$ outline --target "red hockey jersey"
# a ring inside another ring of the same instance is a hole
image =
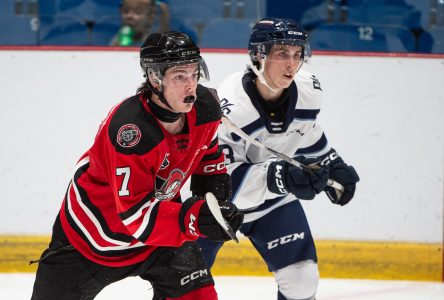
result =
[[[180,198],[180,188],[191,174],[216,174],[225,173],[224,157],[219,148],[216,133],[221,117],[219,102],[207,88],[199,85],[197,89],[197,99],[192,109],[186,116],[187,133],[172,135],[161,126],[148,107],[146,99],[141,95],[136,95],[125,100],[112,109],[107,118],[103,121],[92,146],[79,160],[62,205],[60,216],[63,229],[72,245],[84,256],[97,263],[114,267],[130,265],[143,261],[160,246],[169,246],[178,247],[186,241],[194,240],[198,237],[181,233],[179,222]]]

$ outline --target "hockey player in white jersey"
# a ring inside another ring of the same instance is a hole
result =
[[[223,113],[247,134],[267,146],[312,167],[314,172],[307,172],[293,165],[278,159],[269,152],[253,145],[234,134],[224,124],[219,129],[219,141],[225,152],[227,168],[232,177],[233,195],[231,199],[245,214],[241,232],[248,237],[273,273],[278,286],[278,300],[313,300],[316,294],[319,278],[315,245],[304,211],[298,199],[310,200],[324,190],[334,204],[345,205],[353,198],[359,177],[354,168],[346,164],[329,143],[317,119],[321,107],[322,90],[318,78],[300,69],[310,52],[307,33],[291,19],[266,18],[259,21],[253,27],[249,42],[250,65],[245,72],[235,73],[222,82],[218,89]],[[211,266],[222,244],[201,239],[200,244],[209,265]],[[345,191],[341,192],[327,185],[327,179],[332,179],[343,185]]]

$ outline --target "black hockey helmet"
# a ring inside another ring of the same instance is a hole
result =
[[[186,34],[179,32],[172,31],[161,34],[155,32],[146,37],[140,48],[140,64],[145,75],[148,76],[150,72],[155,72],[162,76],[168,68],[181,65],[197,63],[200,68],[200,78],[209,80],[208,70],[204,60],[200,55],[200,49]]]
[[[307,58],[311,55],[310,47],[307,33],[305,31],[297,22],[291,19],[279,18],[274,18],[270,17],[259,20],[252,29],[250,36],[248,48],[250,57],[253,62],[257,61],[256,54],[259,53],[263,57],[267,55],[274,44],[291,45],[301,46],[303,48],[302,55],[302,59]]]
[[[170,31],[162,34],[154,33],[147,36],[141,46],[140,51],[140,64],[144,74],[147,79],[146,83],[151,91],[158,96],[163,103],[169,107],[172,108],[163,95],[165,81],[164,83],[163,78],[167,69],[185,65],[196,64],[198,69],[198,81],[209,80],[209,76],[208,69],[205,62],[201,56],[199,47],[184,33],[174,31]],[[150,83],[150,79],[158,83],[160,87],[158,90]],[[194,102],[195,98],[186,100],[190,103]]]

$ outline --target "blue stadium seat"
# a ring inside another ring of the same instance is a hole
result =
[[[172,18],[180,20],[187,20],[195,24],[200,23],[207,23],[215,18],[219,18],[223,16],[223,4],[224,0],[210,0],[212,1],[204,0],[170,0],[165,2],[169,4],[170,12]]]
[[[38,21],[36,18],[25,16],[0,16],[0,45],[36,45],[38,40],[37,39]]]
[[[200,40],[199,34],[196,27],[195,26],[192,22],[187,19],[183,20],[175,19],[170,19],[170,30],[178,31],[182,32],[186,34],[197,44],[199,44]]]
[[[121,24],[121,17],[116,18],[115,16],[104,16],[98,19],[97,19],[92,29],[92,45],[103,46],[108,46],[114,37],[118,32],[120,28]]]
[[[415,8],[419,13],[419,22],[422,28],[427,28],[430,26],[431,8],[432,1],[428,0],[427,1],[421,0],[405,0],[407,4]]]
[[[311,45],[314,50],[354,51],[397,52],[412,52],[416,50],[415,43],[415,38],[412,32],[406,28],[397,26],[371,25],[333,24],[332,25],[324,24],[314,29],[311,35]]]
[[[351,23],[374,24],[403,26],[412,29],[417,29],[421,28],[420,19],[420,12],[412,6],[407,4],[404,0],[347,0],[348,12],[347,22]]]
[[[0,17],[5,16],[9,16],[14,15],[14,2],[11,0],[4,0],[0,1]]]
[[[324,3],[328,1],[324,0],[280,0],[278,1],[267,1],[267,5],[266,10],[267,16],[272,17],[287,18],[291,18],[295,20],[300,23],[305,12],[309,9],[320,5],[324,5]]]
[[[241,18],[260,19],[265,17],[266,0],[224,0],[223,3],[223,17],[230,18]]]
[[[89,20],[93,21],[103,16],[110,16],[119,17],[119,8],[121,0],[46,0],[44,1],[40,1],[40,7],[39,14],[43,17],[50,17],[54,15],[59,16],[68,16],[83,20]]]
[[[256,21],[256,19],[244,19],[222,18],[221,19],[217,19],[210,23],[204,28],[201,41],[200,46],[204,48],[239,48],[246,49],[248,45],[249,35],[252,27]]]
[[[430,22],[431,26],[444,26],[444,1],[442,0],[434,0],[434,2],[432,8],[432,12],[430,18]]]
[[[190,27],[187,33],[197,32],[197,38],[193,39],[198,43],[200,43],[201,38],[204,27],[210,22],[215,19],[223,17],[223,3],[227,0],[210,0],[212,1],[204,0],[167,0],[169,1],[163,1],[169,5],[172,27],[172,28],[185,27]]]
[[[300,23],[305,29],[310,30],[317,26],[321,25],[321,24],[334,21],[334,20],[330,18],[333,18],[334,11],[330,11],[334,7],[329,6],[327,1],[322,1],[322,2],[314,6],[307,8],[303,13],[301,18]]]
[[[418,43],[418,48],[419,52],[434,53],[439,53],[444,54],[444,27],[437,27],[431,29],[426,32],[424,32],[419,36]]]
[[[310,30],[319,25],[325,23],[334,23],[342,21],[341,8],[342,1],[338,0],[282,0],[278,1],[267,1],[267,16],[273,17],[290,18],[294,19],[306,29]]]
[[[40,17],[40,44],[43,45],[92,45],[92,33],[88,31],[88,28],[84,21],[66,16],[65,17],[60,16],[56,17]]]

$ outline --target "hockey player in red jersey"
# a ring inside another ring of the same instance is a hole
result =
[[[204,198],[205,193],[212,192],[221,203],[231,196],[231,181],[224,164],[224,156],[219,147],[216,133],[221,117],[218,99],[214,92],[198,84],[199,80],[208,78],[208,71],[197,46],[184,33],[169,32],[162,34],[151,34],[145,40],[140,49],[140,61],[146,80],[138,90],[137,94],[124,100],[113,108],[102,123],[92,146],[79,160],[54,225],[52,239],[48,248],[41,256],[31,299],[92,299],[107,285],[130,276],[138,276],[150,282],[154,291],[153,299],[212,300],[217,299],[214,282],[195,240],[199,237],[206,237],[215,241],[224,241],[230,238],[213,216]],[[220,206],[222,215],[236,232],[242,222],[243,216],[234,205],[229,202]],[[179,190],[190,175],[192,195],[198,195],[181,202]]]

